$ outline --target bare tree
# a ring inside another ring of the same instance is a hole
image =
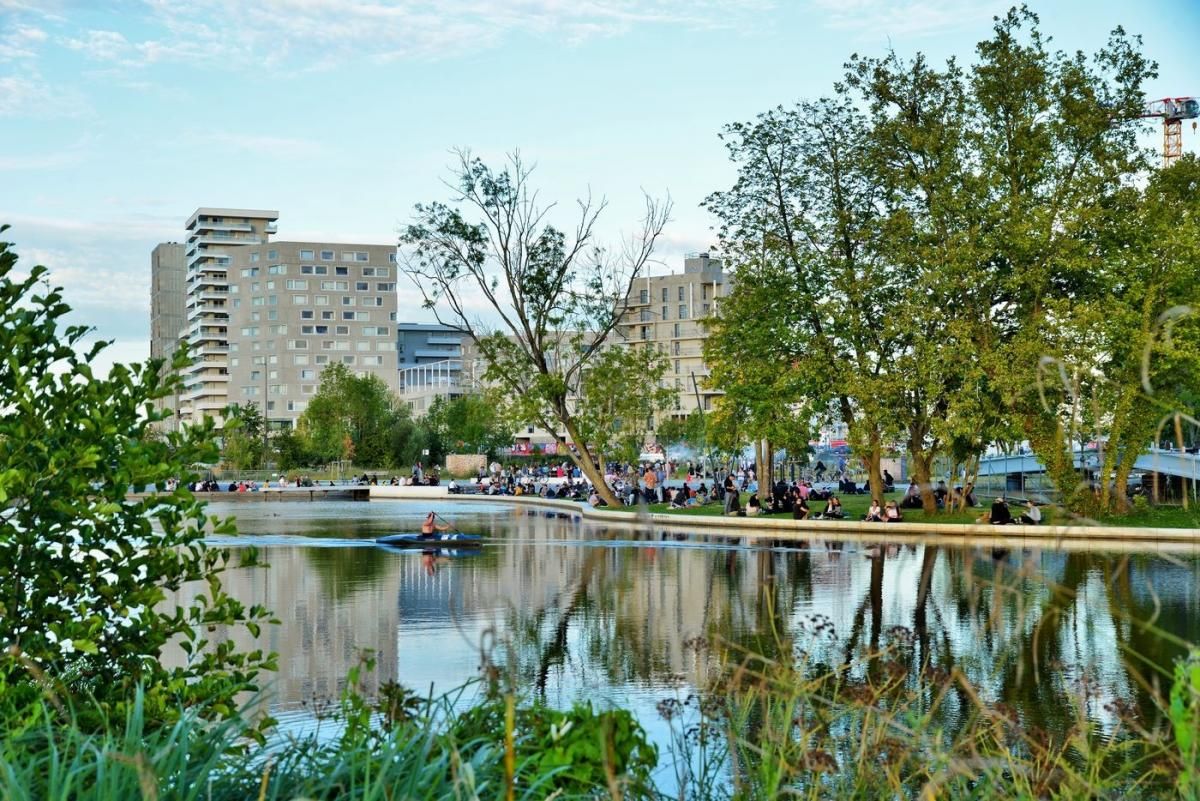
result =
[[[645,269],[670,214],[671,202],[645,197],[645,214],[638,231],[612,250],[595,243],[595,224],[608,203],[590,197],[577,201],[576,221],[569,236],[547,221],[556,203],[543,204],[529,182],[533,168],[511,153],[502,169],[494,170],[466,150],[458,150],[452,180],[446,183],[453,193],[450,201],[416,205],[414,221],[402,230],[400,268],[422,292],[425,307],[433,310],[439,321],[472,338],[486,365],[484,380],[505,389],[510,410],[518,419],[536,423],[552,433],[562,431],[575,448],[567,453],[609,505],[618,503],[598,467],[598,461],[576,416],[573,402],[590,361],[608,344],[624,312],[633,283]],[[627,392],[650,391],[644,376],[630,375]]]

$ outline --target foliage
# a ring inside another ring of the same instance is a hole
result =
[[[1200,652],[1193,651],[1186,660],[1181,660],[1176,664],[1170,696],[1169,714],[1182,765],[1178,782],[1179,797],[1192,801],[1200,797]]]
[[[245,607],[224,593],[219,580],[228,563],[229,552],[207,549],[202,542],[206,525],[219,533],[233,532],[232,522],[206,518],[203,505],[184,489],[134,500],[126,497],[129,490],[163,489],[168,478],[191,479],[188,465],[214,461],[211,423],[157,437],[146,437],[146,431],[165,416],[152,403],[173,393],[177,379],[166,375],[162,361],[113,366],[107,378],[97,377],[91,365],[108,343],[85,346],[86,327],[60,325],[69,309],[57,287],[36,292],[47,271],[38,265],[21,279],[11,245],[0,242],[0,475],[0,682],[8,689],[33,681],[59,692],[90,694],[104,713],[117,715],[140,683],[148,713],[155,717],[178,715],[179,707],[204,706],[207,714],[231,714],[234,695],[254,687],[259,670],[273,666],[273,658],[259,651],[238,653],[231,643],[211,644],[204,637],[214,626],[243,626],[255,634],[270,615],[260,606]],[[185,583],[201,588],[191,603],[178,600]],[[171,369],[178,372],[187,362],[187,353],[179,353]]]
[[[450,204],[439,202],[417,205],[414,220],[401,234],[404,255],[401,268],[424,295],[426,307],[434,310],[441,321],[470,336],[486,366],[483,380],[503,393],[516,417],[565,436],[576,448],[568,453],[610,505],[617,502],[597,468],[591,445],[579,430],[571,395],[595,357],[606,348],[624,313],[633,282],[646,266],[669,215],[671,205],[646,198],[646,214],[640,231],[618,252],[609,252],[594,243],[594,227],[606,203],[580,200],[578,218],[569,235],[547,221],[552,208],[541,204],[530,182],[532,169],[515,153],[503,169],[494,169],[461,150],[452,183],[455,191]],[[481,320],[474,311],[481,302],[500,323],[498,330]],[[649,388],[635,382],[626,391],[640,394]]]
[[[701,449],[707,442],[707,425],[704,413],[698,409],[693,411],[685,417],[671,417],[660,423],[657,433],[657,438],[660,443],[668,445],[677,444],[684,444],[695,449]]]
[[[319,387],[296,424],[298,442],[286,440],[279,444],[281,465],[303,458],[322,463],[352,459],[362,466],[394,467],[414,462],[426,444],[426,435],[412,420],[407,408],[399,403],[383,381],[373,374],[356,376],[342,363],[332,363],[321,370]]]
[[[511,446],[512,440],[512,431],[500,412],[501,400],[496,393],[488,392],[480,394],[470,394],[451,399],[439,396],[431,405],[422,421],[430,435],[430,440],[434,445],[431,456],[438,461],[445,453],[465,453],[484,454],[492,458],[500,448]]]
[[[656,349],[635,344],[615,345],[602,350],[581,373],[578,386],[574,393],[574,413],[578,435],[593,446],[602,471],[608,458],[634,463],[643,449],[653,418],[670,407],[675,397],[675,391],[664,384],[669,359]]]
[[[223,427],[221,460],[233,470],[245,470],[258,469],[263,466],[263,441],[264,419],[256,404],[252,402],[244,406],[231,405]]]

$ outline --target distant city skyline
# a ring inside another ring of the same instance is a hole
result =
[[[610,242],[636,227],[643,192],[674,198],[675,211],[659,250],[655,274],[682,271],[682,254],[714,245],[713,221],[698,204],[734,179],[718,134],[723,125],[752,118],[768,108],[828,94],[850,53],[951,56],[970,64],[974,47],[1011,3],[986,0],[590,0],[421,1],[315,0],[129,0],[95,4],[68,0],[0,0],[0,176],[6,185],[0,216],[26,267],[43,262],[76,311],[73,320],[116,342],[109,359],[136,361],[149,355],[150,251],[160,242],[185,240],[181,222],[197,205],[287,209],[276,239],[335,242],[393,242],[415,203],[444,198],[451,147],[465,146],[492,163],[514,148],[539,165],[534,183],[565,212],[587,191],[610,200],[600,240]],[[1193,64],[1200,5],[1184,0],[1159,0],[1134,7],[1116,0],[1030,3],[1057,49],[1095,51],[1117,24],[1144,38],[1144,53],[1160,65],[1147,97],[1200,94],[1200,72]],[[1196,152],[1199,138],[1188,125],[1184,133],[1184,151]],[[401,310],[419,308],[401,279]],[[1147,120],[1147,144],[1156,143],[1157,125]]]

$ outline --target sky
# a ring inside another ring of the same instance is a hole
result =
[[[448,198],[445,182],[457,146],[494,163],[515,149],[536,165],[535,184],[565,212],[588,192],[609,202],[599,233],[609,243],[637,230],[645,192],[675,204],[652,272],[679,272],[685,252],[710,249],[714,222],[699,205],[709,193],[730,186],[735,175],[718,136],[722,127],[775,107],[829,94],[850,54],[955,57],[965,63],[1010,2],[987,0],[245,0],[0,0],[0,217],[24,264],[44,263],[74,309],[72,321],[95,327],[95,336],[115,341],[103,360],[143,360],[149,353],[150,252],[157,242],[184,240],[183,222],[199,206],[277,209],[280,239],[392,243],[417,203]],[[1056,48],[1093,52],[1117,24],[1144,38],[1144,53],[1158,63],[1160,75],[1148,88],[1150,98],[1200,94],[1195,44],[1200,37],[1200,3],[1195,0],[1035,0],[1030,4]],[[401,318],[429,319],[402,283]],[[1200,137],[1185,125],[1185,150],[1197,151]],[[1148,143],[1157,142],[1157,127],[1147,122]]]

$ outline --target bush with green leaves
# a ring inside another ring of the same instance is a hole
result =
[[[263,607],[243,605],[223,592],[219,577],[229,564],[229,552],[206,548],[202,540],[207,526],[220,534],[233,531],[231,522],[206,517],[204,505],[185,489],[190,465],[216,460],[211,423],[159,436],[152,427],[166,415],[153,402],[172,394],[187,356],[182,352],[168,371],[160,359],[130,366],[116,364],[105,378],[95,374],[92,364],[108,343],[87,344],[88,328],[63,322],[69,311],[60,288],[50,287],[44,266],[22,273],[12,244],[0,242],[0,686],[14,689],[33,682],[56,691],[91,695],[97,709],[119,714],[141,685],[148,715],[174,717],[182,707],[200,706],[216,716],[232,714],[235,694],[254,688],[259,671],[273,667],[273,656],[259,651],[239,652],[228,637],[211,643],[205,637],[219,627],[245,626],[255,634],[270,615]],[[164,489],[169,478],[181,479],[180,490],[130,497],[131,490]],[[205,588],[189,605],[174,600],[192,582]],[[183,650],[169,667],[161,658],[168,648]]]

